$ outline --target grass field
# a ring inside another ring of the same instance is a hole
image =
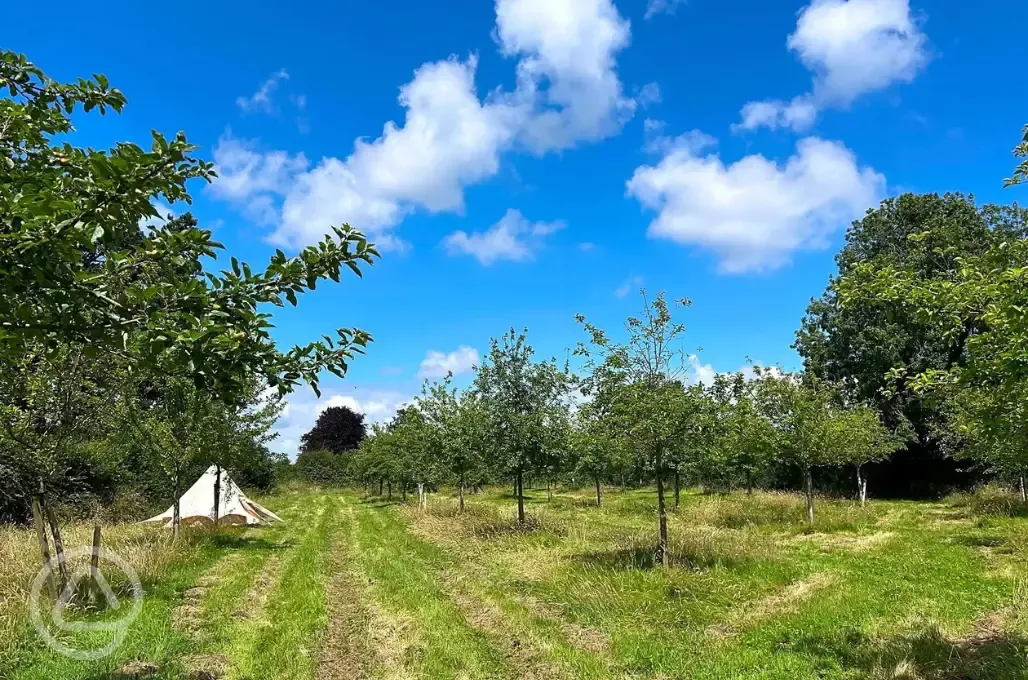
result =
[[[598,510],[588,493],[531,492],[529,529],[517,528],[508,491],[472,496],[463,516],[447,494],[432,495],[425,511],[354,493],[294,490],[265,500],[287,523],[276,527],[191,532],[175,546],[153,527],[110,527],[106,543],[138,566],[146,591],[143,610],[118,652],[101,661],[76,661],[56,654],[43,645],[25,619],[24,590],[38,567],[34,533],[20,529],[0,529],[0,677],[18,679],[185,678],[1028,678],[1028,519],[1018,504],[996,495],[927,503],[819,501],[816,526],[806,529],[802,498],[784,494],[708,496],[688,492],[671,518],[673,566],[664,570],[651,564],[655,529],[654,494],[648,491],[609,492]],[[85,543],[87,527],[71,529],[69,543]]]

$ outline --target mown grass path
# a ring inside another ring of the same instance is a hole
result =
[[[267,501],[287,522],[275,527],[225,530],[192,536],[147,584],[143,612],[114,656],[94,662],[72,661],[45,648],[21,619],[3,627],[17,636],[4,641],[0,678],[96,680],[143,677],[244,680],[507,679],[827,678],[1011,679],[1028,677],[1028,518],[976,513],[954,503],[874,502],[865,510],[850,502],[822,502],[813,531],[804,527],[802,500],[786,495],[708,497],[690,492],[671,518],[673,566],[667,570],[652,565],[654,520],[652,492],[609,493],[598,510],[585,492],[531,498],[529,527],[516,526],[511,499],[501,493],[472,496],[464,514],[446,494],[433,495],[426,510],[345,492],[308,490],[285,493]],[[154,538],[134,530],[111,538],[127,548]]]

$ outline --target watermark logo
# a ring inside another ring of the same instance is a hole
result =
[[[121,571],[126,578],[128,594],[123,593],[120,600],[98,568],[92,586],[106,603],[108,612],[103,620],[87,621],[69,620],[64,614],[82,579],[93,580],[83,568],[74,572],[55,603],[44,592],[44,586],[53,574],[55,559],[42,568],[33,582],[29,597],[30,614],[34,627],[49,647],[58,653],[78,660],[96,660],[110,655],[123,643],[132,624],[141,611],[143,602],[143,588],[136,572],[127,561],[115,554],[102,548],[79,547],[66,550],[64,554],[66,564],[77,558],[95,556],[102,563],[109,563]],[[102,646],[88,646],[81,650],[69,642],[77,634],[93,642],[98,638],[107,642]],[[43,612],[50,609],[49,625],[44,619]]]

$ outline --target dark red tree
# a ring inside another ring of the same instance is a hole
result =
[[[366,434],[366,425],[364,421],[364,415],[356,412],[345,406],[334,406],[328,408],[320,414],[313,428],[301,437],[301,452],[318,451],[327,450],[337,454],[356,449],[364,438]]]

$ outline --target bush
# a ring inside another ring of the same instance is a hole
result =
[[[993,483],[979,487],[971,493],[961,493],[952,495],[946,499],[953,506],[965,508],[969,515],[979,517],[999,516],[1016,517],[1028,516],[1028,505],[1022,501],[1019,494],[1002,485]]]
[[[323,486],[342,486],[348,481],[347,470],[347,460],[344,456],[327,451],[313,451],[300,453],[293,468],[298,479]]]

